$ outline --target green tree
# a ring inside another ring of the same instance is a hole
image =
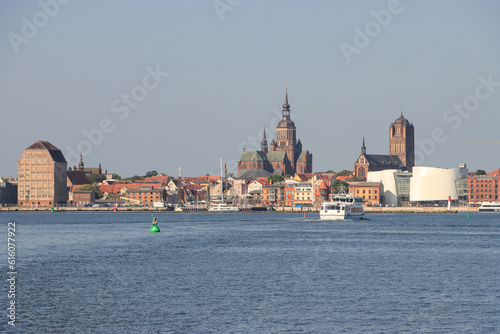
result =
[[[146,172],[145,177],[149,177],[158,175],[158,172],[155,170],[151,171]]]
[[[100,191],[99,187],[95,186],[93,190],[95,194],[95,198],[97,199],[101,199],[103,196],[102,192]]]
[[[105,175],[101,174],[88,174],[87,177],[88,181],[92,184],[98,183],[104,181],[106,179]]]
[[[117,180],[121,180],[121,176],[115,173],[115,174],[112,175],[112,178]]]
[[[275,184],[276,183],[280,182],[284,180],[284,177],[279,175],[270,175],[267,179],[269,183]]]
[[[98,199],[102,198],[102,193],[97,185],[98,184],[86,184],[78,188],[78,190],[89,191],[93,191],[95,194],[95,198]]]
[[[123,179],[127,181],[131,181],[133,182],[135,181],[144,179],[144,177],[141,177],[137,175],[134,175],[134,176]]]
[[[486,171],[482,170],[483,169],[478,169],[475,173],[475,175],[485,175],[487,174]]]
[[[348,176],[352,174],[352,171],[346,170],[342,170],[334,175],[336,176],[334,177],[343,176]]]
[[[349,188],[349,184],[346,182],[341,180],[337,180],[331,185],[333,193],[337,193],[343,188],[346,193],[348,193]]]

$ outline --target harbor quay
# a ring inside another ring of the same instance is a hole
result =
[[[390,207],[370,207],[368,206],[364,208],[365,213],[369,214],[384,213],[388,214],[393,213],[447,213],[470,212],[478,212],[479,207],[463,207],[465,206],[451,207],[450,211],[445,207],[422,207],[412,206]],[[256,210],[244,209],[236,213],[318,213],[319,209],[311,207],[273,207],[271,211],[265,210]],[[144,207],[117,207],[115,212],[168,212],[177,213],[202,212],[208,212],[208,210],[199,208],[187,209],[180,211],[173,211],[166,208]],[[55,207],[52,212],[72,212],[78,211],[93,212],[107,212],[114,213],[115,208],[109,207]],[[11,206],[0,208],[0,212],[11,212],[15,211],[24,212],[51,212],[53,208],[45,207],[34,208],[28,207]]]

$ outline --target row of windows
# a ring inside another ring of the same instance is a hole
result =
[[[378,200],[378,196],[376,195],[375,194],[373,199],[375,200]],[[370,195],[368,195],[368,199],[371,200],[372,198],[372,196]],[[363,200],[366,200],[366,196],[362,196]]]
[[[360,190],[358,188],[356,191],[356,194],[360,194]],[[371,194],[372,192],[372,190],[370,189],[368,189],[368,194]],[[377,194],[378,192],[378,191],[376,188],[374,191],[374,194]],[[362,192],[362,194],[365,194],[366,189],[363,189]]]
[[[478,180],[475,182],[473,181],[475,180],[470,180],[470,183],[471,187],[475,184],[473,183],[479,183],[483,184],[485,183],[489,183],[493,184],[493,180]],[[495,180],[495,184],[498,184],[498,180]]]
[[[470,198],[471,200],[475,198],[478,199],[498,199],[498,195],[492,196],[494,195],[480,195],[474,196],[472,193]]]
[[[478,188],[481,187],[490,187],[490,188],[494,185],[490,184],[482,184],[477,186]],[[472,183],[470,186],[471,189],[475,187],[474,186]],[[498,188],[498,186],[499,185],[495,184],[495,188]]]
[[[91,196],[89,195],[74,195],[74,197],[72,198],[77,199],[90,199]]]
[[[480,189],[482,190],[477,190],[477,192],[483,192],[487,193],[489,192],[493,192],[493,190],[484,190]],[[472,195],[474,192],[474,191],[472,188],[470,192],[471,192]],[[498,193],[498,189],[495,189],[495,193]]]
[[[31,199],[35,198],[39,199],[46,198],[52,198],[53,196],[54,195],[47,194],[43,195],[39,194],[34,195],[34,194],[29,195],[31,196],[23,196],[19,195],[19,198],[24,198],[22,199],[27,198],[25,199],[29,198]]]

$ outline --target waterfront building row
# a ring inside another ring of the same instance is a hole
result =
[[[131,181],[114,180],[106,173],[107,179],[98,185],[104,197],[132,204],[151,205],[157,201],[178,204],[189,202],[205,202],[220,199],[223,192],[226,199],[235,203],[249,202],[267,206],[317,206],[323,201],[327,200],[333,190],[332,185],[335,180],[348,180],[350,188],[350,192],[363,198],[365,205],[378,206],[391,206],[429,204],[443,204],[449,197],[457,204],[477,204],[487,201],[499,201],[498,186],[500,179],[500,168],[485,175],[469,174],[465,164],[452,169],[418,166],[412,166],[412,171],[400,169],[386,169],[366,172],[366,180],[353,180],[351,176],[334,178],[332,173],[297,173],[277,184],[270,184],[267,177],[245,178],[228,177],[221,181],[221,176],[185,177],[181,179],[173,179],[163,173],[143,180]],[[89,183],[87,176],[102,169],[84,168],[83,161],[72,170],[67,170],[67,164],[62,152],[49,142],[37,141],[23,152],[18,163],[18,178],[0,179],[0,204],[16,203],[21,206],[35,207],[42,206],[69,205],[79,206],[92,205],[95,200],[95,193],[87,188],[81,188]],[[394,135],[404,135],[406,130],[394,130]],[[398,124],[408,126],[408,122],[400,118]],[[395,150],[403,147],[392,143]],[[413,159],[409,156],[405,156],[406,162]]]

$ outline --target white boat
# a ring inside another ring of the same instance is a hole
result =
[[[330,197],[330,201],[322,203],[320,213],[320,218],[323,220],[332,220],[355,219],[359,219],[363,217],[364,213],[362,201],[362,197],[356,197],[351,194],[346,194],[342,189],[339,194],[331,195]]]
[[[240,210],[241,209],[237,206],[229,205],[228,204],[224,202],[224,184],[222,164],[222,158],[220,159],[221,179],[221,202],[210,206],[208,210],[210,212],[239,212]]]
[[[481,212],[500,212],[500,202],[482,202],[482,204],[479,208],[478,211]]]
[[[211,212],[236,212],[240,211],[240,207],[236,206],[229,205],[225,203],[219,203],[221,204],[216,204],[209,207],[208,211]]]

